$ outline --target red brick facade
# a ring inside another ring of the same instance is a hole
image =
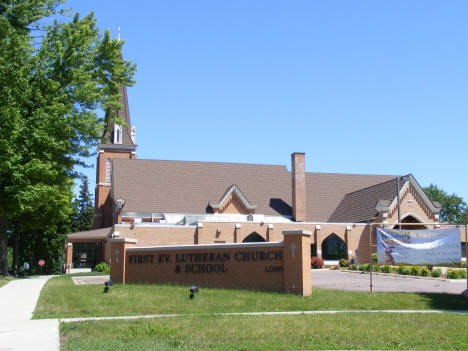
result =
[[[111,280],[121,283],[151,282],[163,283],[167,282],[188,285],[195,285],[205,287],[244,289],[288,292],[306,296],[311,294],[310,263],[310,234],[302,231],[288,232],[284,242],[274,243],[256,243],[217,245],[135,247],[135,240],[129,239],[111,239]]]

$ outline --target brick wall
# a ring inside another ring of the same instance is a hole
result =
[[[308,296],[311,292],[310,269],[310,235],[302,231],[288,235],[287,247],[284,243],[259,243],[199,245],[156,247],[124,247],[125,243],[133,244],[135,240],[123,238],[110,240],[112,244],[111,255],[112,259],[111,270],[111,279],[117,282],[128,283],[146,282],[161,283],[166,282],[207,287],[275,291],[284,291]],[[285,281],[290,282],[293,278],[293,289],[286,286]],[[291,246],[294,242],[294,257],[291,256]],[[115,260],[118,256],[120,261]]]

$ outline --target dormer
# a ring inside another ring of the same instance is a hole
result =
[[[222,214],[226,213],[233,214],[251,214],[255,213],[256,205],[251,204],[245,196],[241,191],[238,186],[234,184],[227,190],[218,203],[214,203],[210,202],[209,206],[213,211],[213,213],[217,213]]]

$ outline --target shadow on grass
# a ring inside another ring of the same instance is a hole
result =
[[[432,309],[451,310],[459,310],[468,311],[468,299],[461,295],[441,293],[420,293],[417,295],[423,296],[428,302]]]

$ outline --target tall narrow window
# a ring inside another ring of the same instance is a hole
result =
[[[116,124],[115,126],[114,124],[114,144],[122,144],[122,126],[120,126]]]
[[[106,161],[106,183],[111,183],[111,178],[112,166],[111,161],[112,160],[108,159]]]

